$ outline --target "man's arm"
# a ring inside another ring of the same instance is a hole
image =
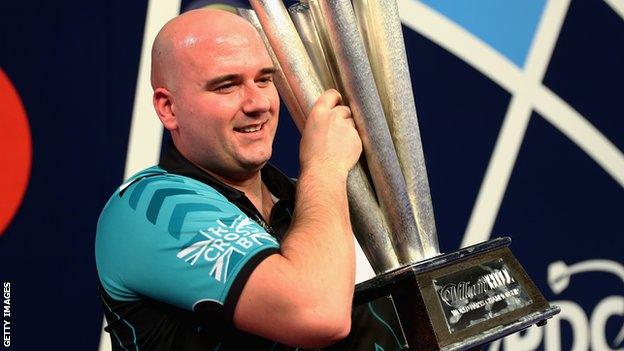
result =
[[[309,348],[325,346],[336,342],[349,334],[355,270],[353,237],[349,217],[346,184],[348,172],[357,161],[361,152],[361,143],[354,126],[349,108],[337,105],[341,102],[340,94],[333,89],[321,96],[309,116],[303,133],[300,148],[301,171],[297,187],[297,201],[292,225],[281,246],[281,253],[270,256],[257,266],[249,278],[239,298],[234,315],[234,323],[237,328],[284,344]]]

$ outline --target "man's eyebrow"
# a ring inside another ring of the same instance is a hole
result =
[[[267,67],[260,70],[260,75],[273,74],[277,72],[277,69],[274,67]]]
[[[232,81],[237,79],[241,76],[237,74],[228,74],[220,76],[219,76],[209,80],[206,82],[205,86],[209,88],[219,84],[226,81]]]
[[[232,81],[236,80],[240,78],[240,74],[227,74],[225,75],[219,76],[209,80],[206,82],[205,86],[209,88],[217,85],[223,82],[228,81]],[[267,67],[260,70],[259,75],[275,74],[278,70],[274,67]]]

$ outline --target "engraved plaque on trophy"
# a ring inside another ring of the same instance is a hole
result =
[[[540,325],[559,312],[559,308],[549,305],[508,248],[511,238],[498,238],[412,264],[378,276],[357,286],[355,298],[356,306],[383,296],[390,296],[393,301],[410,350],[469,350],[536,324]]]

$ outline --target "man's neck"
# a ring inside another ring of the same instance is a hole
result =
[[[261,173],[260,171],[254,172],[248,177],[237,179],[226,178],[218,174],[202,168],[206,172],[222,182],[232,187],[245,193],[245,195],[262,215],[265,221],[269,221],[271,212],[273,205],[273,200],[270,192],[262,180]]]
[[[256,194],[260,193],[262,183],[261,174],[260,170],[251,174],[247,177],[234,179],[222,176],[214,172],[203,169],[208,173],[222,182],[226,184],[247,194]]]
[[[273,205],[273,200],[270,192],[262,180],[261,173],[261,169],[253,171],[237,173],[233,172],[225,176],[221,174],[226,172],[220,172],[208,169],[193,161],[191,155],[185,155],[184,151],[180,147],[175,141],[176,137],[172,134],[173,142],[180,154],[200,169],[210,175],[214,178],[231,187],[243,192],[262,216],[266,222],[269,222],[271,212]]]

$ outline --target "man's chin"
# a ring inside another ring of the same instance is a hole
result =
[[[243,170],[250,172],[256,172],[261,170],[266,164],[268,162],[269,158],[265,158],[267,159],[252,160],[248,160],[244,162],[240,162],[242,163],[240,165]]]
[[[255,170],[260,170],[269,160],[271,156],[271,151],[265,150],[256,150],[256,153],[250,153],[247,155],[254,155],[251,157],[246,158],[244,157],[239,157],[238,162],[240,166],[244,169],[252,171]]]

